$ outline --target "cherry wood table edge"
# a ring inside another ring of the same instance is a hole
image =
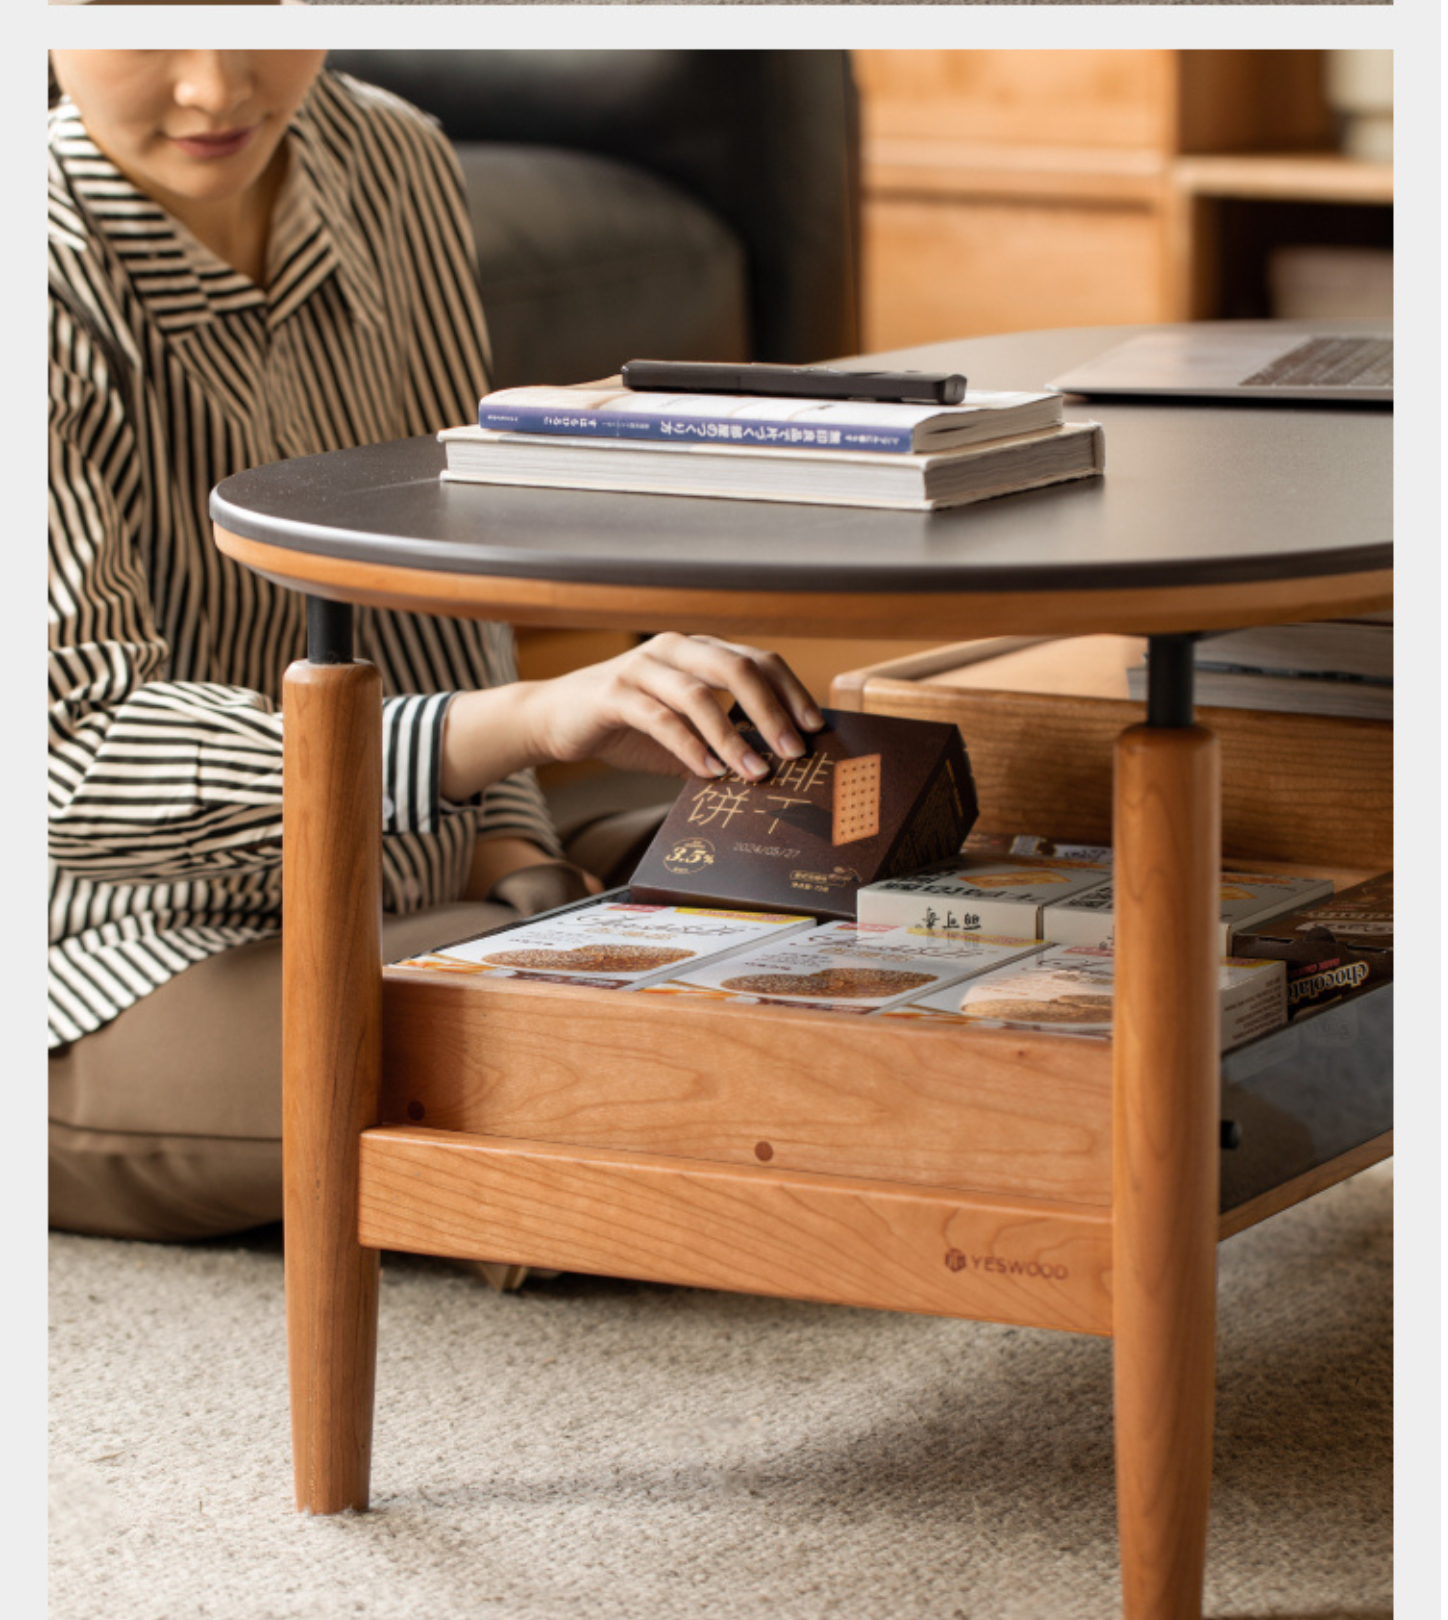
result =
[[[463,617],[498,617],[521,626],[648,630],[681,629],[728,636],[769,633],[891,639],[961,639],[969,634],[1062,636],[1099,631],[1127,634],[1181,633],[1353,615],[1392,606],[1392,569],[1215,584],[1048,592],[1013,591],[812,593],[575,584],[498,574],[458,573],[342,559],[270,544],[215,527],[217,545],[230,558],[279,584],[322,599]],[[820,623],[821,603],[827,604],[828,624]]]

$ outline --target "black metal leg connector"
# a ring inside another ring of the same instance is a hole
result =
[[[353,606],[309,595],[307,599],[307,656],[310,663],[326,665],[351,663],[353,656]]]
[[[1153,635],[1148,638],[1147,667],[1147,725],[1155,727],[1178,728],[1189,727],[1193,724],[1194,702],[1194,647],[1198,636],[1194,633]]]

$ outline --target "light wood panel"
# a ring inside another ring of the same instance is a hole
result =
[[[877,197],[865,212],[863,236],[864,338],[867,349],[892,349],[930,342],[949,334],[975,336],[1036,325],[1087,326],[1167,319],[1159,222],[1148,206],[1117,203],[1064,206],[1059,200],[993,199],[968,184],[949,198]],[[1030,310],[1048,313],[1048,319],[1023,317]]]
[[[868,1177],[924,1186],[967,1188],[1105,1204],[1110,1196],[1110,1049],[1104,1044],[784,1009],[735,1006],[573,986],[547,986],[468,975],[389,969],[385,985],[382,1119],[503,1137],[628,1149],[749,1167],[765,1159],[776,1169]]]
[[[1394,195],[1393,166],[1352,159],[1337,153],[1238,153],[1180,158],[1172,167],[1173,185],[1191,195],[1261,199],[1390,205]]]
[[[1108,1213],[1059,1202],[1007,1200],[923,1190],[902,1191],[863,1180],[795,1174],[762,1167],[744,1171],[661,1157],[582,1150],[385,1126],[362,1135],[359,1229],[364,1242],[381,1247],[478,1259],[506,1253],[526,1263],[680,1284],[1104,1334],[1110,1331],[1111,1230]]]
[[[368,1506],[378,1299],[378,1254],[358,1244],[356,1226],[358,1134],[376,1121],[381,1017],[381,677],[371,664],[316,665],[292,664],[284,679],[283,849],[286,902],[283,919],[283,1150],[286,1312],[296,1503],[304,1511],[328,1513]]]
[[[1169,93],[1173,101],[1174,149],[1180,153],[1193,153],[1331,147],[1336,137],[1333,113],[1325,96],[1323,54],[1321,50],[1237,50],[1187,50],[1175,52]]]
[[[912,136],[996,143],[1117,147],[1163,146],[1172,140],[1174,52],[1157,50],[863,50],[852,54],[861,95],[863,131],[867,144],[882,136]]]
[[[996,675],[988,662],[972,662],[952,673],[943,649],[916,679],[908,674],[919,663],[855,671],[835,682],[830,701],[837,707],[956,723],[967,742],[981,810],[979,825],[992,829],[1043,832],[1090,842],[1112,841],[1112,748],[1119,733],[1142,716],[1140,703],[1088,695],[1101,682],[1089,643],[1070,641],[1014,655]],[[1222,752],[1224,854],[1231,858],[1317,863],[1378,871],[1391,868],[1393,729],[1386,722],[1205,707],[1198,708],[1198,721],[1219,736]],[[1007,685],[1044,687],[1034,691],[1004,689]],[[1042,667],[1039,680],[1031,672],[1033,660]],[[961,659],[975,656],[966,644]]]
[[[1034,329],[1090,322],[1197,318],[1222,314],[1220,243],[1208,194],[1290,202],[1317,198],[1376,207],[1391,202],[1391,171],[1349,164],[1334,151],[1337,133],[1324,91],[1322,52],[1309,50],[881,51],[853,53],[862,99],[866,342],[875,348],[985,332]]]
[[[517,624],[706,631],[747,641],[782,632],[867,638],[956,640],[963,635],[1067,635],[1102,631],[1170,633],[1337,617],[1392,608],[1392,570],[1222,584],[1094,591],[854,593],[682,589],[557,583],[512,576],[460,574],[338,559],[247,539],[217,526],[214,533],[221,552],[273,581],[328,599],[464,617],[501,618]]]

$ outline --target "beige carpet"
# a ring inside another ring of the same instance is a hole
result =
[[[334,1616],[580,1620],[1103,1620],[1116,1614],[1108,1343],[1064,1335],[569,1276],[503,1297],[436,1262],[390,1255],[385,1262],[373,1513],[329,1519],[298,1517],[290,1506],[280,1252],[276,1234],[188,1249],[51,1237],[51,1620],[328,1620]],[[1220,1400],[1206,1611],[1219,1620],[1379,1620],[1391,1614],[1390,1293],[1392,1175],[1383,1166],[1226,1243],[1221,1250]]]

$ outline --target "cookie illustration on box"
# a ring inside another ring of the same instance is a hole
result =
[[[833,999],[882,998],[897,996],[936,982],[934,974],[863,968],[831,968],[809,973],[756,973],[723,979],[719,988],[742,994],[765,996],[816,997]]]
[[[976,795],[964,743],[955,725],[826,709],[824,729],[804,737],[805,754],[792,759],[779,756],[737,710],[731,717],[748,744],[769,766],[769,775],[759,783],[733,776],[689,779],[629,883],[633,898],[647,902],[758,906],[809,912],[820,919],[854,920],[856,891],[882,877],[919,869],[955,854],[976,817]]]
[[[881,755],[876,753],[840,761],[834,773],[834,791],[831,842],[838,846],[877,836],[880,829],[881,789]]]

